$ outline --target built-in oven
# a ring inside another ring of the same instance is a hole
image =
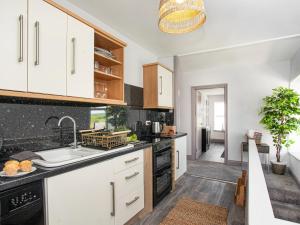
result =
[[[42,181],[32,183],[17,187],[6,191],[0,192],[0,225],[45,225],[44,218],[43,195],[43,186]]]
[[[171,141],[169,140],[164,140],[153,145],[153,205],[156,206],[164,197],[170,193],[172,186],[172,174],[171,170],[172,158],[172,148]]]

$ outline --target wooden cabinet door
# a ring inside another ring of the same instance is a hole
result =
[[[158,69],[157,74],[158,78],[158,106],[161,107],[173,107],[173,76],[172,72],[158,65]]]
[[[73,17],[68,16],[68,24],[67,47],[67,95],[70,96],[90,98],[93,98],[94,94],[94,30],[90,27],[73,18]]]
[[[0,89],[14,90],[19,91],[27,91],[27,0],[20,0],[16,1],[8,0],[1,0],[0,5],[0,28],[1,32],[0,51],[1,72],[0,77]]]
[[[67,21],[67,15],[61,11],[45,2],[42,0],[36,0],[32,1],[28,1],[28,77],[28,91],[49,94],[66,95],[66,55]]]
[[[186,136],[185,136],[183,137],[182,137],[175,139],[175,151],[176,149],[175,155],[176,153],[175,158],[176,165],[175,178],[176,180],[186,172],[187,168],[187,147]]]
[[[45,179],[46,211],[47,225],[113,225],[115,220],[114,216],[110,215],[113,211],[113,188],[112,184],[114,175],[111,161],[106,161],[101,163],[83,168]]]

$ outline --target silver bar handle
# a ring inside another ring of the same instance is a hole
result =
[[[180,163],[179,156],[179,151],[177,149],[176,153],[177,151],[177,168],[175,169],[179,169],[179,161]]]
[[[136,172],[133,174],[125,177],[126,181],[127,180],[131,179],[137,176],[138,174],[139,176],[139,172]]]
[[[19,18],[19,30],[20,28],[19,35],[19,55],[18,62],[23,62],[23,46],[24,38],[23,40],[24,33],[23,26],[24,24],[23,15],[20,15]]]
[[[36,57],[34,65],[36,66],[39,65],[39,46],[40,48],[39,44],[40,45],[39,41],[40,43],[39,36],[39,23],[37,20],[35,23],[35,28],[36,34],[35,32],[36,44]]]
[[[114,182],[110,182],[110,184],[112,187],[112,203],[113,201],[111,216],[115,216],[115,183]]]
[[[162,81],[162,76],[160,76],[161,85],[160,95],[162,95],[162,91],[163,87],[162,86],[163,86]]]
[[[139,157],[135,157],[135,158],[128,160],[125,161],[126,164],[133,162],[139,159]]]
[[[130,202],[126,202],[126,205],[127,207],[131,205],[138,200],[139,200],[139,198],[141,197],[137,196],[131,201]]]
[[[72,40],[73,53],[72,54],[72,67],[71,74],[75,74],[76,72],[76,67],[75,69],[76,65],[76,38],[73,37]]]

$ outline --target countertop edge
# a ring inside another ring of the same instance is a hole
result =
[[[101,156],[86,160],[63,166],[54,168],[46,168],[37,166],[37,171],[33,172],[33,173],[23,177],[15,178],[1,178],[0,183],[0,192],[30,183],[47,178],[72,171],[78,169],[98,163],[117,157],[123,155],[151,147],[153,146],[153,143],[146,143],[148,144],[137,145],[132,148],[119,151],[120,152],[115,152]],[[182,137],[187,135],[187,133],[179,133],[169,138],[172,140]]]
[[[0,191],[3,191],[30,183],[47,178],[72,171],[78,169],[98,163],[123,155],[144,149],[151,147],[153,146],[150,142],[149,144],[145,144],[128,149],[122,150],[118,152],[115,152],[101,156],[79,162],[74,163],[59,167],[51,168],[46,168],[38,166],[36,166],[37,170],[31,174],[28,174],[27,176],[15,178],[1,178],[0,185]]]

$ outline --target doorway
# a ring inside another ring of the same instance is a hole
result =
[[[215,162],[227,164],[228,156],[228,127],[227,92],[227,84],[215,84],[217,85],[197,86],[192,88],[192,156],[192,160]]]

